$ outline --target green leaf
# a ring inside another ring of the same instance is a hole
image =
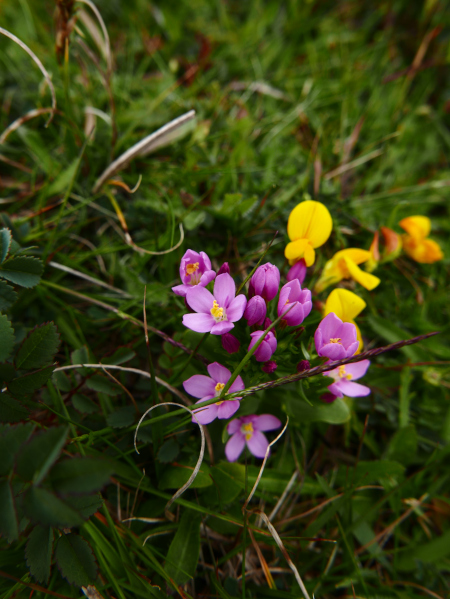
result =
[[[157,457],[158,461],[162,463],[169,463],[173,461],[179,455],[180,448],[177,442],[172,438],[167,441],[163,443],[158,452]]]
[[[106,417],[107,425],[113,428],[123,428],[129,426],[134,422],[136,414],[135,408],[131,406],[128,406],[117,409]]]
[[[101,363],[106,364],[114,365],[118,365],[126,362],[130,360],[135,357],[136,353],[131,349],[127,347],[119,347],[112,355],[102,358]]]
[[[0,313],[0,341],[1,339],[0,348],[0,362],[5,361],[10,355],[12,351],[14,344],[15,338],[13,329],[6,315]]]
[[[385,479],[392,479],[397,480],[403,476],[405,469],[401,464],[395,461],[387,460],[379,460],[377,461],[360,461],[357,465],[355,470],[354,479],[355,484],[360,482],[361,483],[367,484]]]
[[[14,399],[9,393],[5,392],[0,394],[0,422],[14,423],[19,422],[25,420],[28,416],[29,412],[20,402]]]
[[[39,581],[47,584],[50,576],[52,554],[53,550],[53,541],[54,537],[52,528],[38,525],[34,528],[29,536],[25,551],[26,561],[32,575]]]
[[[50,479],[56,492],[61,493],[90,493],[99,490],[108,482],[113,470],[110,464],[105,459],[98,458],[75,457],[59,461],[52,469],[50,475]]]
[[[211,474],[214,484],[207,491],[217,501],[221,504],[225,504],[230,503],[236,499],[241,493],[245,487],[245,468],[242,464],[223,462],[211,468]]]
[[[13,365],[9,363],[2,363],[4,364],[0,364],[0,381],[1,389],[7,383],[14,379],[16,375],[16,371]]]
[[[378,335],[389,343],[392,343],[412,337],[411,333],[402,329],[389,320],[373,315],[371,315],[366,318],[368,323],[376,335]],[[405,355],[413,361],[421,361],[422,358],[426,360],[426,354],[422,348],[413,346],[407,346],[400,349]]]
[[[0,311],[5,311],[10,308],[11,305],[13,305],[17,298],[17,293],[4,281],[0,281]]]
[[[92,495],[70,496],[65,499],[65,502],[77,511],[83,518],[87,519],[97,511],[103,504],[103,500],[100,494],[97,493]]]
[[[13,283],[26,288],[30,288],[35,286],[39,283],[41,275],[43,271],[43,267],[42,263],[39,259],[31,257],[15,257],[7,260],[0,267],[0,277],[5,279]]]
[[[169,489],[179,489],[187,482],[193,471],[193,467],[189,467],[180,465],[176,466],[167,467],[163,470],[161,478],[160,477],[158,488],[162,490]],[[211,477],[209,475],[210,469],[204,462],[190,488],[200,488],[207,487],[213,484]]]
[[[344,423],[349,420],[351,415],[350,410],[345,401],[341,398],[337,398],[333,403],[327,404],[320,404],[311,406],[305,401],[299,397],[295,399],[291,397],[286,400],[285,407],[287,414],[295,419],[297,423],[312,422],[324,422],[335,425]]]
[[[23,500],[23,508],[25,513],[33,522],[43,525],[61,527],[70,527],[79,526],[83,523],[83,519],[79,513],[71,506],[46,489],[33,486],[28,489]]]
[[[22,376],[14,379],[7,385],[9,392],[14,396],[21,397],[31,395],[45,384],[52,374],[53,371],[56,366],[52,365],[45,368]]]
[[[58,457],[65,443],[68,432],[68,428],[64,427],[55,427],[39,433],[32,438],[22,450],[19,455],[17,461],[17,474],[25,480],[30,481],[36,484],[40,483]]]
[[[35,327],[27,336],[17,352],[15,359],[15,364],[18,369],[25,369],[27,370],[40,368],[51,363],[58,349],[60,341],[60,337],[56,326],[53,322],[49,322]]]
[[[11,231],[7,228],[0,229],[0,262],[4,262],[8,254],[10,248],[12,237]]]
[[[171,543],[167,554],[165,570],[169,577],[178,584],[183,584],[194,577],[196,568],[198,562],[200,547],[200,530],[201,516],[199,513],[191,511],[185,511],[182,516],[176,533]]]
[[[95,375],[86,380],[86,386],[90,389],[95,391],[104,393],[110,396],[116,396],[122,393],[122,389],[115,383],[112,380],[101,375]]]
[[[12,542],[18,538],[18,525],[13,495],[9,481],[6,479],[0,479],[0,534],[6,538],[8,542]]]
[[[95,580],[97,575],[97,567],[95,559],[89,544],[83,538],[75,534],[71,533],[66,535],[62,535],[57,542],[55,550],[55,561],[63,577],[65,577],[69,583],[79,587],[91,585]]]
[[[407,465],[415,460],[418,444],[418,438],[415,426],[411,424],[411,425],[401,428],[395,433],[390,442],[386,457],[392,460],[396,460],[402,464]]]
[[[87,413],[89,414],[98,412],[99,410],[98,406],[91,399],[86,396],[78,393],[73,395],[71,400],[74,408],[81,413]]]
[[[414,548],[410,549],[409,548],[400,556],[395,566],[400,570],[411,571],[417,568],[417,560],[427,564],[432,564],[444,559],[450,555],[450,530],[448,530],[437,538],[427,543],[417,544]]]
[[[57,386],[60,391],[65,392],[69,392],[72,388],[72,384],[70,378],[62,371],[56,371],[58,372],[53,372],[52,377],[52,382]]]
[[[5,426],[0,433],[0,454],[1,458],[0,463],[0,477],[8,474],[13,465],[14,459],[16,454],[20,448],[29,438],[34,428],[34,424],[30,423],[13,426]]]

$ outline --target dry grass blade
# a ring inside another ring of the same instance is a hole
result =
[[[153,151],[159,148],[169,144],[183,134],[182,127],[194,119],[196,114],[195,110],[191,110],[166,124],[162,127],[144,138],[130,148],[108,166],[96,182],[93,188],[93,194],[98,191],[107,179],[111,178],[113,175],[127,166],[129,162],[138,156],[144,156]]]
[[[51,113],[50,117],[46,124],[47,128],[53,117],[53,115],[56,110],[56,97],[54,87],[49,74],[39,59],[32,51],[28,46],[13,34],[6,30],[0,27],[0,33],[4,35],[9,38],[21,47],[32,59],[36,63],[43,75],[49,87],[52,99],[52,108],[46,110]],[[0,139],[0,143],[3,143],[3,134]]]
[[[139,410],[136,401],[130,391],[115,377],[104,367],[106,366],[102,366],[102,369],[108,377],[120,387],[121,387],[131,400],[134,407],[137,413],[139,414]]]
[[[115,292],[127,298],[131,298],[132,296],[126,292],[122,290],[108,284],[100,280],[94,278],[81,272],[64,265],[57,263],[51,260],[48,264],[54,268],[68,273],[83,279],[93,284]]]
[[[112,58],[110,42],[108,32],[100,12],[94,3],[89,0],[77,0],[78,2],[83,3],[90,7],[90,8],[95,15],[101,27],[104,38],[104,45],[100,44],[98,38],[92,31],[88,24],[84,21],[83,21],[88,28],[92,36],[96,42],[103,54],[104,54],[107,65],[108,73],[111,73],[112,69]]]
[[[251,529],[249,527],[248,532],[255,550],[257,554],[259,560],[267,582],[270,589],[275,589],[276,587],[275,583],[272,576],[267,563],[264,557]]]
[[[164,402],[159,404],[158,404],[151,407],[143,414],[136,428],[134,438],[134,446],[137,453],[139,454],[137,447],[137,436],[140,425],[148,414],[153,410],[158,407],[169,405],[181,408],[187,411],[194,418],[200,429],[201,437],[201,447],[199,457],[192,473],[188,480],[171,498],[166,505],[165,510],[167,511],[175,500],[181,496],[190,486],[195,479],[200,469],[204,457],[205,445],[206,441],[203,427],[198,420],[195,414],[190,409],[183,405],[173,402]]]
[[[41,108],[39,109],[33,109],[28,112],[11,123],[4,131],[0,137],[0,145],[2,145],[13,131],[17,130],[20,127],[25,123],[41,115],[54,112],[54,108]],[[48,125],[48,121],[46,125]]]

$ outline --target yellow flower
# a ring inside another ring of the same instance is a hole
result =
[[[431,223],[430,219],[424,216],[412,216],[400,220],[399,225],[408,233],[403,236],[403,246],[406,253],[414,260],[420,263],[430,264],[443,259],[444,255],[439,245],[434,241],[428,238],[431,228]]]
[[[348,322],[354,324],[356,331],[359,344],[358,353],[363,349],[363,343],[361,333],[358,326],[354,320],[366,306],[365,301],[354,293],[346,289],[339,288],[332,291],[325,302],[324,315],[325,316],[332,312],[344,322]]]
[[[323,245],[328,239],[331,233],[332,227],[332,218],[327,208],[322,203],[311,200],[307,200],[298,204],[291,212],[288,221],[287,230],[290,241],[285,249],[285,255],[291,265],[304,258],[307,266],[311,266],[315,260],[315,249]]]
[[[358,264],[366,262],[372,257],[369,251],[356,248],[348,248],[338,252],[326,263],[321,276],[315,286],[315,291],[320,292],[329,286],[338,282],[343,279],[353,279],[369,290],[374,289],[380,282],[379,278],[364,271],[359,268]]]

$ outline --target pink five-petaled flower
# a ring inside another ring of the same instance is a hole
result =
[[[244,315],[248,322],[248,326],[258,325],[262,325],[266,317],[267,309],[266,303],[264,299],[259,295],[254,295],[248,302],[245,310]]]
[[[348,396],[349,397],[361,397],[369,395],[371,391],[369,387],[353,382],[354,381],[364,376],[370,364],[370,360],[362,360],[360,362],[342,365],[333,370],[323,373],[323,375],[333,378],[335,382],[328,386],[329,392],[338,397]]]
[[[276,351],[277,347],[277,341],[273,332],[269,331],[262,342],[256,350],[254,354],[255,359],[260,362],[267,362],[271,358],[272,354]],[[249,352],[260,338],[265,332],[265,331],[258,330],[250,334],[252,340],[249,345],[248,350]]]
[[[202,375],[194,375],[182,383],[186,392],[193,396],[201,399],[195,403],[200,403],[219,396],[231,376],[231,372],[226,368],[215,361],[207,367],[208,372],[210,376]],[[222,419],[229,419],[238,409],[240,404],[239,399],[220,401],[216,403],[194,411],[197,419],[200,423],[204,425],[208,424],[217,418]],[[245,387],[242,377],[238,376],[229,389],[229,393],[232,393],[243,390]],[[195,417],[191,421],[196,422]]]
[[[246,443],[252,454],[258,458],[264,458],[269,444],[266,437],[261,431],[268,431],[278,429],[281,425],[280,420],[272,415],[264,414],[262,415],[252,415],[246,416],[232,420],[227,426],[227,431],[231,436],[226,445],[225,452],[228,461],[233,462],[237,460],[242,452]]]
[[[180,296],[185,297],[188,291],[194,286],[198,286],[205,287],[214,279],[216,275],[215,271],[211,269],[211,261],[205,252],[198,253],[192,250],[188,249],[182,258],[180,264],[180,277],[182,281],[182,285],[175,286],[171,289],[175,294]]]
[[[298,279],[294,279],[286,284],[281,288],[278,304],[278,316],[280,317],[287,310],[291,308],[287,314],[283,318],[289,326],[295,326],[300,325],[309,314],[312,308],[311,293],[308,289],[302,289]]]
[[[233,323],[240,320],[244,312],[247,301],[246,297],[242,294],[235,297],[236,289],[235,282],[229,274],[226,273],[216,276],[214,287],[214,295],[210,293],[207,289],[198,285],[190,289],[185,297],[190,307],[196,312],[196,314],[187,314],[183,316],[183,324],[187,327],[196,332],[203,333],[209,332],[215,335],[221,335],[228,332],[235,327]]]
[[[259,266],[251,278],[249,288],[249,296],[258,295],[268,301],[272,300],[277,295],[280,282],[280,273],[278,268],[270,263],[266,263],[266,264]]]
[[[318,355],[327,357],[331,360],[340,360],[354,355],[359,346],[359,342],[357,338],[355,325],[351,323],[344,323],[331,311],[319,324],[314,335],[315,344]]]

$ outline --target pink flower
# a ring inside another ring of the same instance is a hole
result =
[[[257,361],[262,362],[267,362],[271,358],[272,354],[276,351],[277,347],[277,341],[275,336],[271,330],[268,333],[253,355]],[[248,351],[255,345],[260,338],[265,332],[258,330],[250,334],[252,340],[249,345]]]
[[[226,445],[225,452],[228,461],[233,462],[237,460],[242,452],[246,444],[251,453],[256,457],[260,458],[264,458],[269,444],[266,437],[261,431],[268,431],[278,429],[281,425],[280,420],[272,415],[266,414],[262,415],[254,415],[246,416],[232,420],[227,426],[227,431],[231,436]]]
[[[342,365],[333,370],[323,373],[323,375],[333,378],[335,382],[328,386],[328,391],[337,397],[342,397],[345,395],[349,397],[361,397],[369,395],[371,391],[369,387],[353,382],[354,381],[364,376],[370,364],[370,360],[362,360],[360,362]]]
[[[314,336],[315,345],[318,355],[327,357],[331,360],[340,360],[354,355],[360,345],[357,339],[355,325],[351,323],[344,323],[331,311],[319,324]]]
[[[298,279],[300,284],[303,284],[305,278],[307,273],[307,269],[306,264],[303,258],[292,266],[288,272],[286,277],[289,282],[295,279]]]
[[[217,272],[217,275],[223,274],[225,273],[230,274],[230,270],[228,262],[224,262]]]
[[[277,308],[279,317],[292,306],[293,306],[287,314],[283,318],[289,326],[295,326],[300,325],[309,314],[312,308],[311,293],[307,288],[302,290],[298,278],[285,284],[281,289]]]
[[[183,382],[183,386],[186,392],[193,396],[201,399],[195,403],[200,403],[219,396],[231,376],[231,372],[226,368],[215,361],[207,367],[208,372],[210,376],[202,375],[195,375]],[[200,423],[205,425],[210,423],[217,418],[222,419],[230,418],[238,409],[240,404],[239,398],[234,400],[227,400],[218,402],[205,407],[194,410],[197,419]],[[229,388],[229,394],[245,389],[245,384],[239,375]],[[195,422],[194,417],[191,421]]]
[[[265,300],[259,295],[254,295],[248,302],[243,316],[247,319],[248,326],[252,326],[256,324],[260,325],[264,322],[266,315],[267,309]]]
[[[194,286],[198,286],[205,287],[215,278],[216,274],[211,268],[211,261],[205,252],[198,253],[192,250],[188,249],[181,260],[179,272],[183,284],[173,287],[172,291],[177,295],[185,297],[188,291]]]
[[[229,354],[233,354],[238,352],[240,347],[240,342],[235,336],[230,333],[226,333],[221,336],[222,346]]]
[[[186,299],[189,305],[196,313],[183,315],[183,324],[188,328],[196,332],[203,333],[209,332],[216,335],[221,335],[228,332],[235,327],[233,323],[241,319],[246,306],[247,300],[243,293],[235,297],[236,289],[235,282],[229,274],[226,273],[216,276],[214,287],[214,295],[202,286],[198,285],[192,288],[187,292]]]
[[[278,268],[270,263],[266,263],[266,264],[259,266],[251,278],[249,287],[250,297],[254,295],[259,295],[270,302],[277,294],[280,282],[280,273]]]

